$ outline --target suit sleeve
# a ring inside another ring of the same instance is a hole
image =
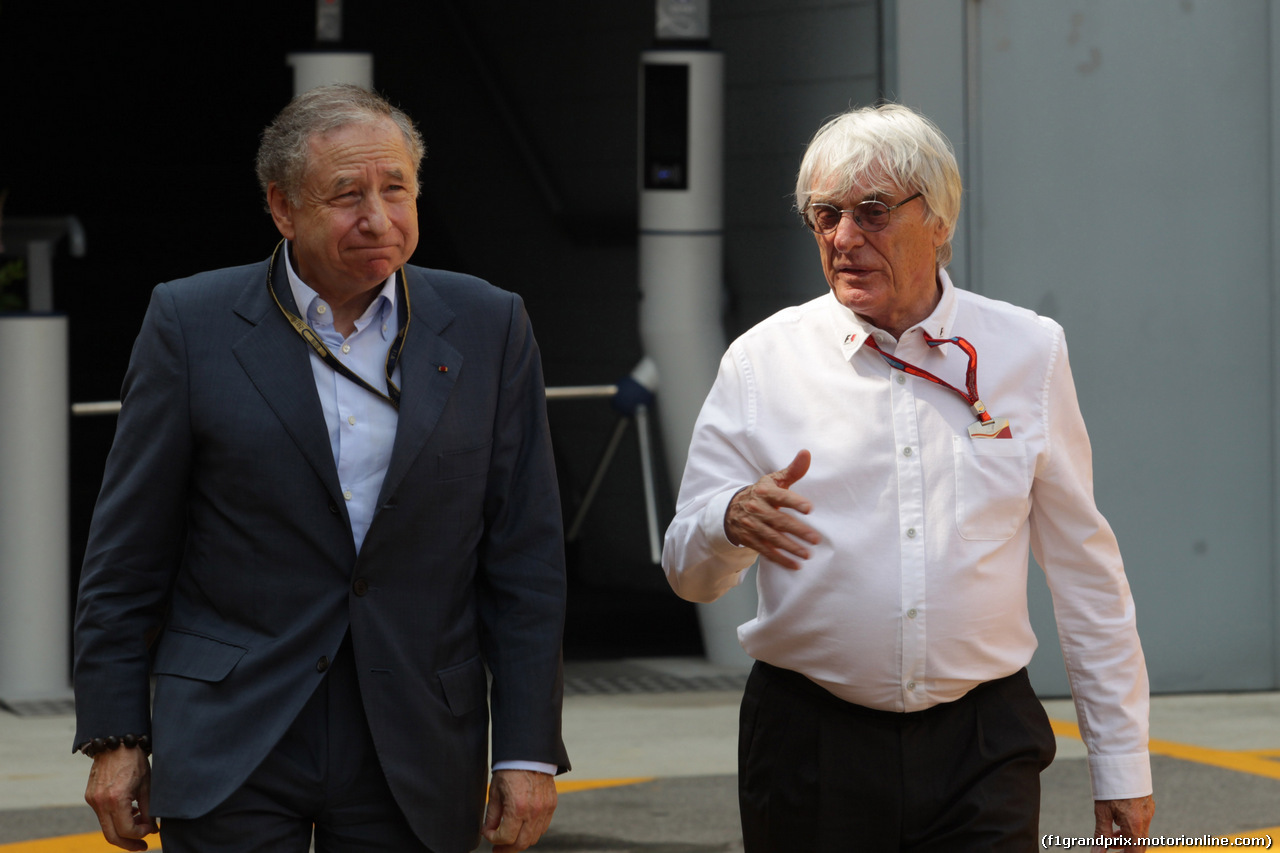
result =
[[[485,498],[485,531],[480,550],[479,609],[484,653],[492,675],[493,761],[537,761],[566,770],[570,767],[561,736],[563,681],[561,648],[566,596],[562,519],[546,412],[545,393],[539,353],[522,301],[513,294],[502,371],[492,453]]]
[[[162,622],[171,581],[181,560],[186,531],[185,502],[191,451],[189,422],[187,358],[177,312],[167,285],[155,288],[122,387],[122,407],[92,521],[80,582],[74,634],[74,681],[78,724],[73,748],[97,736],[150,733],[148,641]]]

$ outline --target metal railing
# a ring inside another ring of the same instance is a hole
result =
[[[598,462],[586,491],[566,531],[566,542],[577,541],[586,518],[631,421],[636,423],[641,462],[647,529],[651,560],[655,564],[661,563],[661,542],[659,529],[650,427],[647,405],[635,405],[632,414],[620,416]],[[619,393],[619,385],[602,385],[547,387],[546,400],[551,401],[594,399],[612,399]],[[74,402],[71,406],[71,414],[76,417],[115,415],[121,410],[121,401]]]

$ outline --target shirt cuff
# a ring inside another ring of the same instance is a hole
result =
[[[728,488],[712,497],[704,509],[699,524],[704,539],[714,553],[730,553],[735,551],[744,550],[744,546],[736,545],[727,538],[724,523],[728,507],[734,496],[746,486]]]
[[[555,765],[531,761],[508,760],[493,763],[492,771],[507,770],[523,770],[539,772],[554,776],[557,772],[559,768]]]
[[[1094,800],[1104,800],[1133,799],[1148,796],[1153,792],[1149,753],[1144,752],[1135,754],[1112,756],[1089,756],[1088,761]]]

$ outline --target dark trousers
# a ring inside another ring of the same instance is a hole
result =
[[[162,819],[161,842],[165,853],[307,853],[314,832],[316,853],[356,853],[429,851],[414,835],[392,795],[379,764],[360,697],[349,637],[331,664],[323,680],[284,737],[240,789],[210,813],[197,819]]]
[[[750,676],[742,702],[739,747],[739,791],[745,853],[904,851],[915,853],[995,853],[1038,850],[1039,773],[1052,761],[1056,747],[1046,714],[1031,688],[1025,671],[980,686],[959,700],[914,713],[881,712],[844,702],[800,674],[757,661]]]

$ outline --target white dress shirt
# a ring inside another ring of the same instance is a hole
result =
[[[758,614],[737,631],[751,657],[804,674],[841,699],[867,707],[908,713],[958,699],[979,684],[1011,675],[1029,663],[1037,644],[1029,622],[1027,599],[1028,547],[1047,575],[1097,800],[1139,797],[1152,792],[1147,748],[1148,682],[1131,597],[1115,537],[1093,499],[1090,445],[1077,401],[1061,326],[1021,308],[956,289],[940,269],[943,292],[934,312],[896,341],[840,304],[830,292],[759,323],[730,346],[696,425],[673,521],[666,535],[663,562],[670,584],[683,598],[710,602],[740,583],[758,554],[727,541],[724,516],[732,495],[766,474],[786,467],[802,447],[812,452],[810,471],[791,488],[814,506],[805,519],[823,538],[796,572],[760,558]],[[865,341],[873,333],[882,349],[963,389],[968,358],[956,345],[927,346],[923,332],[935,338],[960,335],[976,347],[978,393],[992,415],[1009,419],[1012,439],[971,438],[967,428],[977,418],[953,390],[893,368]]]

